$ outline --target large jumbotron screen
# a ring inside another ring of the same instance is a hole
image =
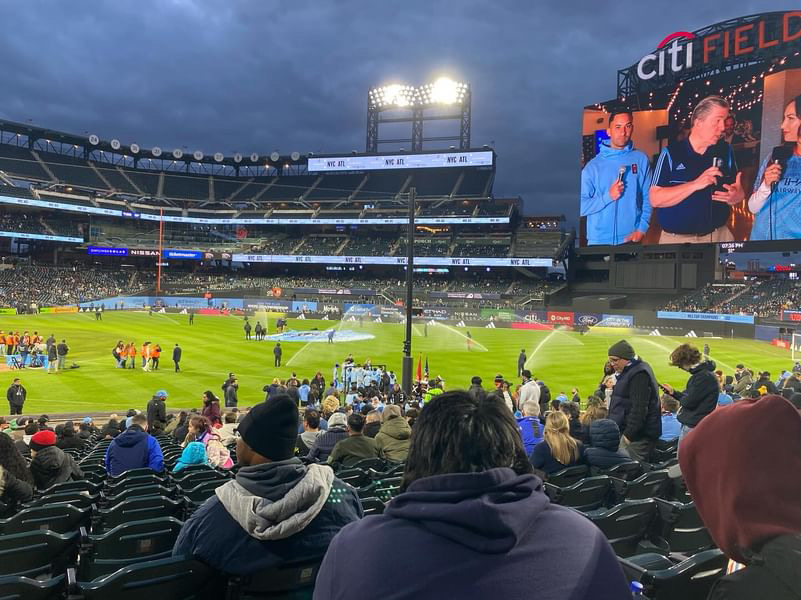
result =
[[[657,47],[629,67],[618,72],[618,98],[585,107],[582,120],[581,239],[583,246],[631,243],[722,243],[729,247],[768,248],[770,241],[782,240],[786,247],[801,247],[785,240],[801,240],[801,67],[801,11],[741,17],[694,32],[677,32],[667,36]],[[724,101],[702,101],[712,95]]]

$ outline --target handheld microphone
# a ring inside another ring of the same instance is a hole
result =
[[[772,149],[771,158],[771,164],[777,164],[781,166],[782,174],[786,170],[787,162],[792,155],[793,151],[793,145],[782,144],[784,145],[777,146]],[[771,191],[774,191],[779,182],[777,181],[771,184]]]
[[[718,168],[721,172],[722,176],[718,177],[716,184],[712,189],[713,192],[721,192],[725,191],[724,184],[732,185],[735,181],[735,175],[727,165],[728,158],[730,154],[731,150],[725,142],[718,142],[712,149],[712,166]]]
[[[627,168],[624,166],[619,167],[617,182],[620,183],[622,182],[624,177],[626,173]]]

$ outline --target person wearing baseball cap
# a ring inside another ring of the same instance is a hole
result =
[[[247,575],[277,566],[287,559],[298,559],[323,554],[338,531],[347,524],[362,517],[363,511],[355,490],[337,479],[329,467],[317,464],[304,465],[295,455],[299,416],[296,402],[286,394],[279,394],[252,409],[239,424],[236,452],[240,467],[235,479],[217,488],[214,495],[208,500],[185,522],[173,549],[173,556],[191,556],[218,570],[237,575]]]
[[[661,415],[659,387],[650,365],[637,356],[632,346],[624,339],[610,346],[607,360],[617,375],[617,382],[613,390],[610,402],[608,418],[616,422],[622,433],[621,448],[626,449],[633,460],[647,461],[656,442],[661,435]]]
[[[158,390],[147,404],[147,413],[148,431],[155,436],[163,433],[167,423],[166,406],[167,392],[164,390]]]
[[[49,488],[53,485],[71,480],[83,479],[84,475],[72,457],[56,446],[57,436],[53,430],[41,430],[32,435],[29,446],[32,458],[30,468],[37,489],[42,490]]]

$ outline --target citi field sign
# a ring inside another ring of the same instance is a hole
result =
[[[659,43],[656,50],[642,57],[635,66],[637,78],[642,81],[656,80],[666,76],[680,76],[690,71],[732,62],[767,59],[784,56],[801,50],[801,10],[776,13],[767,13],[729,21],[694,32],[678,31],[667,36]]]

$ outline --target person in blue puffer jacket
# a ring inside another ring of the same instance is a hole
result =
[[[205,445],[201,442],[190,442],[184,449],[178,461],[171,472],[176,473],[191,465],[203,464],[202,465],[208,464],[208,459]]]
[[[580,215],[587,218],[587,240],[589,245],[621,244],[627,242],[641,242],[648,229],[652,212],[649,196],[652,175],[649,160],[643,152],[634,149],[631,137],[633,130],[633,117],[631,112],[611,112],[609,118],[608,130],[609,140],[601,143],[599,154],[585,165],[581,177]]]
[[[592,422],[589,429],[589,446],[586,451],[585,456],[586,461],[589,465],[604,469],[610,468],[618,464],[633,460],[626,451],[619,448],[621,435],[617,424],[609,419],[599,419]]]

